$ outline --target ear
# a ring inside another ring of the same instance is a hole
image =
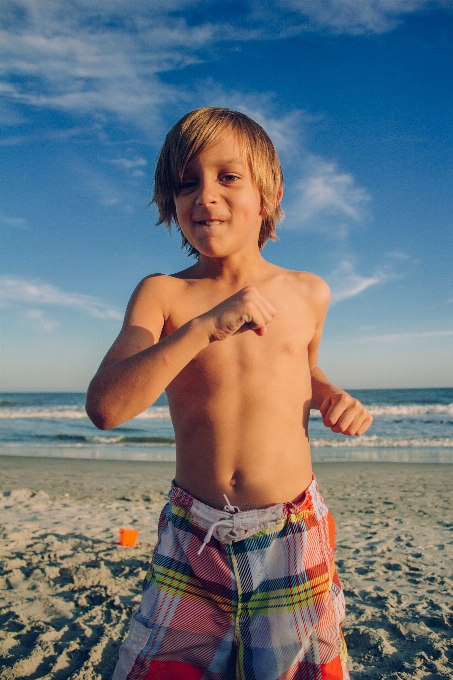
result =
[[[276,205],[277,207],[280,203],[282,199],[283,195],[283,186],[280,186],[279,191],[278,189]]]

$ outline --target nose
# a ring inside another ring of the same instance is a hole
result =
[[[201,206],[213,204],[217,201],[218,194],[217,194],[215,182],[211,181],[203,180],[199,183],[196,199],[196,204]]]

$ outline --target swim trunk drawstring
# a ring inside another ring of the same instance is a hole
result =
[[[226,503],[223,509],[226,512],[230,513],[231,517],[219,519],[211,524],[201,546],[197,552],[197,555],[201,555],[202,552],[211,539],[214,531],[218,527],[224,527],[228,530],[224,537],[237,538],[237,532],[233,516],[240,512],[239,507],[231,505],[227,496],[223,493]]]

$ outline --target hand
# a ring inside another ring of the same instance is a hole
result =
[[[209,321],[211,326],[210,333],[210,341],[221,341],[233,335],[251,330],[260,336],[264,335],[267,329],[267,325],[277,313],[272,304],[253,286],[247,286],[200,317]]]
[[[358,436],[367,431],[374,419],[361,402],[345,392],[339,392],[331,395],[323,401],[320,407],[320,411],[323,418],[324,425],[329,428],[334,432],[350,436],[354,435]]]

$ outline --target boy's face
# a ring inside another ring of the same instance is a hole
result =
[[[182,179],[180,191],[174,198],[179,226],[189,242],[203,255],[210,257],[225,257],[247,248],[258,249],[258,239],[263,217],[262,213],[260,193],[253,180],[248,162],[240,148],[236,135],[232,131],[224,134],[220,140],[204,149],[186,168]]]

